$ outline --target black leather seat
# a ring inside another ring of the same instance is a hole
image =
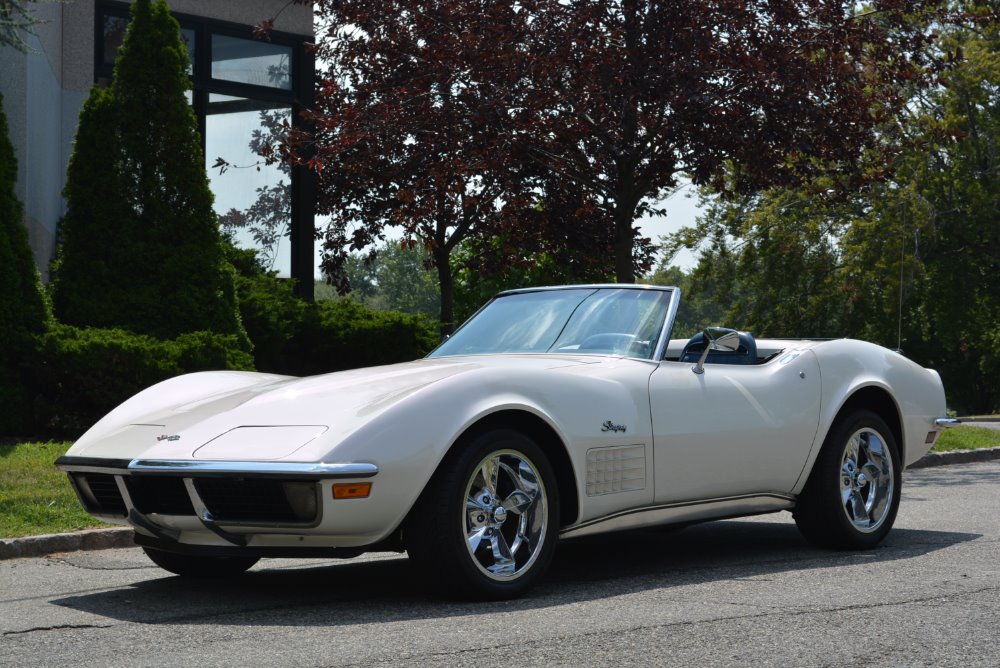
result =
[[[739,332],[740,342],[737,351],[717,350],[710,351],[705,363],[720,364],[728,364],[751,365],[757,362],[757,348],[755,340],[752,334],[748,332]],[[704,334],[699,332],[690,339],[684,348],[679,359],[683,362],[697,363],[706,345]]]

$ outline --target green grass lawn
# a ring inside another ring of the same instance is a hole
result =
[[[70,443],[60,442],[0,445],[0,538],[7,538],[63,532],[108,525],[95,520],[83,510],[64,473],[55,468],[54,461],[68,449]],[[942,433],[934,447],[935,452],[996,447],[1000,446],[1000,431],[969,425],[962,425]]]
[[[89,527],[109,526],[94,519],[84,511],[65,474],[54,467],[54,461],[66,451],[70,444],[63,442],[47,443],[30,443],[0,446],[0,538],[7,538],[73,531]]]
[[[961,450],[1000,447],[1000,430],[978,427],[971,423],[946,430],[939,437],[931,451],[938,452],[945,452],[955,450]]]

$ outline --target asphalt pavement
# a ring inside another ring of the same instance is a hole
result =
[[[133,546],[132,529],[115,527],[57,534],[52,534],[19,538],[0,538],[0,560],[15,558],[41,556],[66,551],[104,549]],[[933,453],[929,453],[909,468],[922,468],[974,462],[988,461],[1000,459],[1000,447],[987,449]],[[1000,422],[988,422],[976,420],[975,425],[1000,430]]]
[[[1000,666],[1000,512],[1000,461],[907,470],[897,524],[881,547],[864,553],[817,550],[802,539],[787,513],[703,524],[677,532],[643,531],[607,535],[561,544],[547,579],[524,599],[500,604],[443,601],[421,586],[421,576],[403,556],[383,552],[348,561],[264,560],[243,578],[193,583],[158,570],[135,548],[78,551],[0,561],[0,666],[168,666],[535,665],[822,666]]]

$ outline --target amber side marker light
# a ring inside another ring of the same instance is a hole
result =
[[[371,492],[372,483],[368,482],[362,483],[337,483],[332,486],[333,496],[336,499],[363,498],[367,498]]]

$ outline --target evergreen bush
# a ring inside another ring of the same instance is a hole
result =
[[[42,363],[35,369],[30,386],[35,399],[38,428],[48,436],[77,437],[116,406],[138,392],[158,382],[183,373],[221,369],[253,370],[252,356],[238,348],[235,336],[204,331],[186,333],[172,340],[163,340],[118,329],[84,328],[58,324],[40,338]]]
[[[282,280],[265,271],[255,257],[255,251],[230,248],[228,257],[238,271],[237,287],[242,320],[252,341],[255,365],[259,371],[304,376],[339,370],[413,360],[425,355],[439,341],[437,324],[426,316],[372,309],[346,298],[313,302],[294,297],[291,282]]]
[[[53,269],[53,296],[56,315],[65,323],[81,326],[117,327],[170,340],[183,333],[206,330],[235,335],[244,347],[249,345],[237,314],[232,269],[226,262],[203,157],[195,116],[184,95],[190,87],[187,53],[177,25],[163,0],[137,0],[132,6],[132,19],[116,61],[111,89],[93,90],[82,111],[64,193],[69,207],[59,227],[60,247]]]
[[[46,331],[51,321],[50,311],[30,247],[27,232],[23,224],[23,208],[15,193],[17,173],[17,161],[13,147],[9,139],[6,116],[3,110],[3,98],[0,94],[0,343],[0,434],[24,433],[30,429],[30,402],[22,381],[22,375],[30,370],[36,361],[36,336]]]

